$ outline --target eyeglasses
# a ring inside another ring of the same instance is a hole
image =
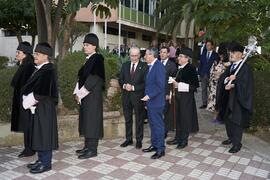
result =
[[[136,57],[140,55],[138,55],[130,55],[130,57]]]

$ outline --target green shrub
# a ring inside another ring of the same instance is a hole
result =
[[[258,128],[264,128],[266,129],[270,127],[270,96],[269,92],[270,86],[270,62],[261,56],[256,56],[249,59],[248,63],[252,66],[254,70],[253,75],[254,73],[254,101],[253,105],[254,105],[252,118],[251,121],[251,125],[252,129],[256,130]]]
[[[13,88],[10,86],[11,80],[17,69],[17,67],[13,67],[11,68],[7,68],[0,70],[0,92],[1,96],[0,101],[0,122],[9,122],[11,118],[12,99],[13,95]]]
[[[61,97],[63,101],[64,106],[69,109],[73,110],[77,108],[77,105],[74,100],[73,95],[73,91],[77,81],[77,75],[78,71],[85,61],[85,57],[84,53],[80,52],[76,52],[69,54],[58,64],[59,78],[59,84]]]
[[[3,69],[8,61],[9,61],[9,58],[5,56],[0,56],[0,69]]]
[[[270,72],[262,71],[255,71],[254,74],[254,110],[251,122],[251,126],[254,128],[261,127],[259,128],[264,127],[266,128],[270,126],[270,96],[269,92],[270,86]]]
[[[60,91],[64,106],[69,109],[72,110],[76,109],[77,107],[72,94],[76,83],[77,81],[77,75],[78,71],[85,61],[85,57],[84,53],[80,51],[81,52],[75,52],[71,54],[68,54],[58,66],[59,72],[59,77]],[[110,79],[115,78],[118,76],[119,72],[118,61],[118,57],[107,52],[101,51],[101,53],[104,57],[105,72],[106,80],[106,90],[110,82]]]

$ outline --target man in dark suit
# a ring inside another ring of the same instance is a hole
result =
[[[200,76],[201,81],[202,93],[202,105],[199,107],[202,109],[206,108],[207,106],[208,92],[207,94],[209,81],[210,74],[210,70],[214,62],[214,61],[218,59],[218,55],[217,54],[214,50],[214,46],[213,41],[209,40],[207,41],[206,42],[206,48],[201,50],[203,51],[202,52],[200,56],[200,62],[198,71]]]
[[[235,42],[230,45],[230,61],[233,63],[229,66],[219,80],[224,83],[222,83],[220,92],[222,93],[223,99],[225,106],[223,106],[225,125],[228,139],[222,142],[223,145],[228,145],[232,144],[232,146],[229,150],[229,153],[236,153],[240,150],[242,146],[241,142],[244,128],[248,128],[250,123],[249,119],[252,113],[253,107],[253,97],[254,89],[253,74],[250,66],[242,61],[243,55],[244,47],[239,44]],[[239,72],[236,76],[235,73],[239,68]],[[241,68],[239,67],[243,64]]]
[[[164,137],[165,131],[163,117],[163,113],[165,102],[165,79],[166,81],[165,72],[165,67],[161,62],[157,60],[158,54],[158,48],[150,48],[146,50],[145,58],[148,65],[148,72],[146,77],[145,96],[141,99],[146,102],[146,105],[148,114],[148,118],[151,131],[151,146],[143,150],[143,152],[149,152],[156,151],[156,153],[150,157],[152,159],[157,159],[165,155],[165,148]]]
[[[169,59],[169,54],[170,50],[169,48],[164,46],[160,50],[160,59],[164,66],[165,66],[166,75],[165,94],[165,99],[166,99],[165,103],[164,114],[165,132],[165,139],[167,136],[167,134],[169,130],[173,130],[174,128],[174,122],[173,118],[174,118],[173,112],[171,104],[171,97],[172,91],[171,84],[168,84],[169,77],[175,77],[177,70],[176,63],[170,60]]]
[[[133,123],[133,110],[135,111],[136,129],[136,148],[139,149],[142,147],[144,118],[143,115],[144,107],[143,103],[140,99],[144,96],[145,80],[145,76],[147,71],[147,67],[146,63],[139,61],[140,55],[140,49],[136,47],[132,47],[130,50],[130,61],[123,64],[121,69],[119,82],[122,88],[122,96],[123,110],[125,119],[126,135],[126,140],[119,146],[124,147],[133,144],[133,135],[132,131]]]

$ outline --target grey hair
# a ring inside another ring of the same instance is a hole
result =
[[[159,52],[157,48],[153,47],[147,49],[150,53],[151,54],[155,57],[153,58],[158,58]]]
[[[134,46],[130,48],[129,51],[129,55],[131,51],[132,50],[137,50],[138,54],[140,54],[140,49],[136,46]]]

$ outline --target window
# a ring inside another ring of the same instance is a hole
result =
[[[145,41],[150,41],[148,42],[152,41],[152,37],[149,35],[147,35],[143,34],[142,36],[142,40]]]

